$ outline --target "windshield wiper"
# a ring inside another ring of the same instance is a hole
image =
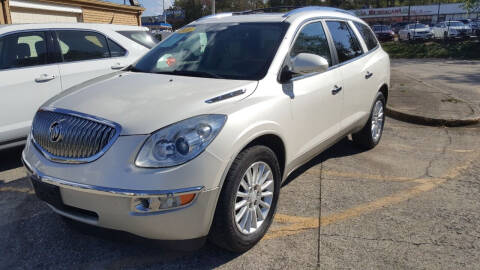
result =
[[[221,79],[225,78],[221,76],[214,73],[203,71],[199,71],[181,70],[172,70],[174,71],[169,71],[155,72],[158,74],[168,74],[184,76],[204,77],[211,78],[216,78]]]
[[[138,69],[133,65],[129,65],[128,67],[124,69],[124,71],[137,72],[145,72],[145,71]]]

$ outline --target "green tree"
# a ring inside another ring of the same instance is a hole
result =
[[[463,0],[463,6],[467,12],[469,14],[480,11],[480,0]]]

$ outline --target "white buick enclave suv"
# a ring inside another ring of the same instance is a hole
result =
[[[58,95],[44,104],[36,114],[23,157],[37,195],[59,214],[75,220],[103,227],[125,231],[148,238],[171,240],[208,239],[222,247],[239,252],[247,250],[262,238],[272,222],[278,202],[282,181],[297,168],[337,141],[351,133],[355,143],[369,150],[380,142],[385,118],[384,110],[388,95],[390,72],[389,58],[366,23],[345,11],[331,8],[309,7],[282,13],[262,13],[258,11],[219,15],[200,19],[175,32],[129,68],[77,86]]]

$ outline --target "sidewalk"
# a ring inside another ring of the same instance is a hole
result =
[[[459,93],[452,91],[453,89],[447,87],[443,88],[438,87],[423,81],[417,77],[395,68],[392,68],[391,77],[391,84],[387,107],[387,115],[398,120],[419,124],[434,126],[462,126],[480,123],[480,112],[478,104],[459,98]],[[461,83],[459,86],[456,92],[461,91]]]

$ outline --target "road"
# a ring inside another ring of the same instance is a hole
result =
[[[208,243],[198,251],[177,251],[163,242],[140,239],[124,233],[84,226],[68,226],[45,205],[37,200],[29,185],[19,161],[21,148],[0,152],[0,255],[0,268],[11,269],[51,268],[56,269],[187,269],[191,268],[202,269],[218,268],[223,269],[436,269],[476,269],[480,258],[480,139],[480,127],[444,128],[418,126],[387,119],[384,136],[379,146],[372,151],[362,152],[348,140],[343,140],[297,171],[283,186],[275,222],[264,239],[250,251],[240,255],[225,252]]]

